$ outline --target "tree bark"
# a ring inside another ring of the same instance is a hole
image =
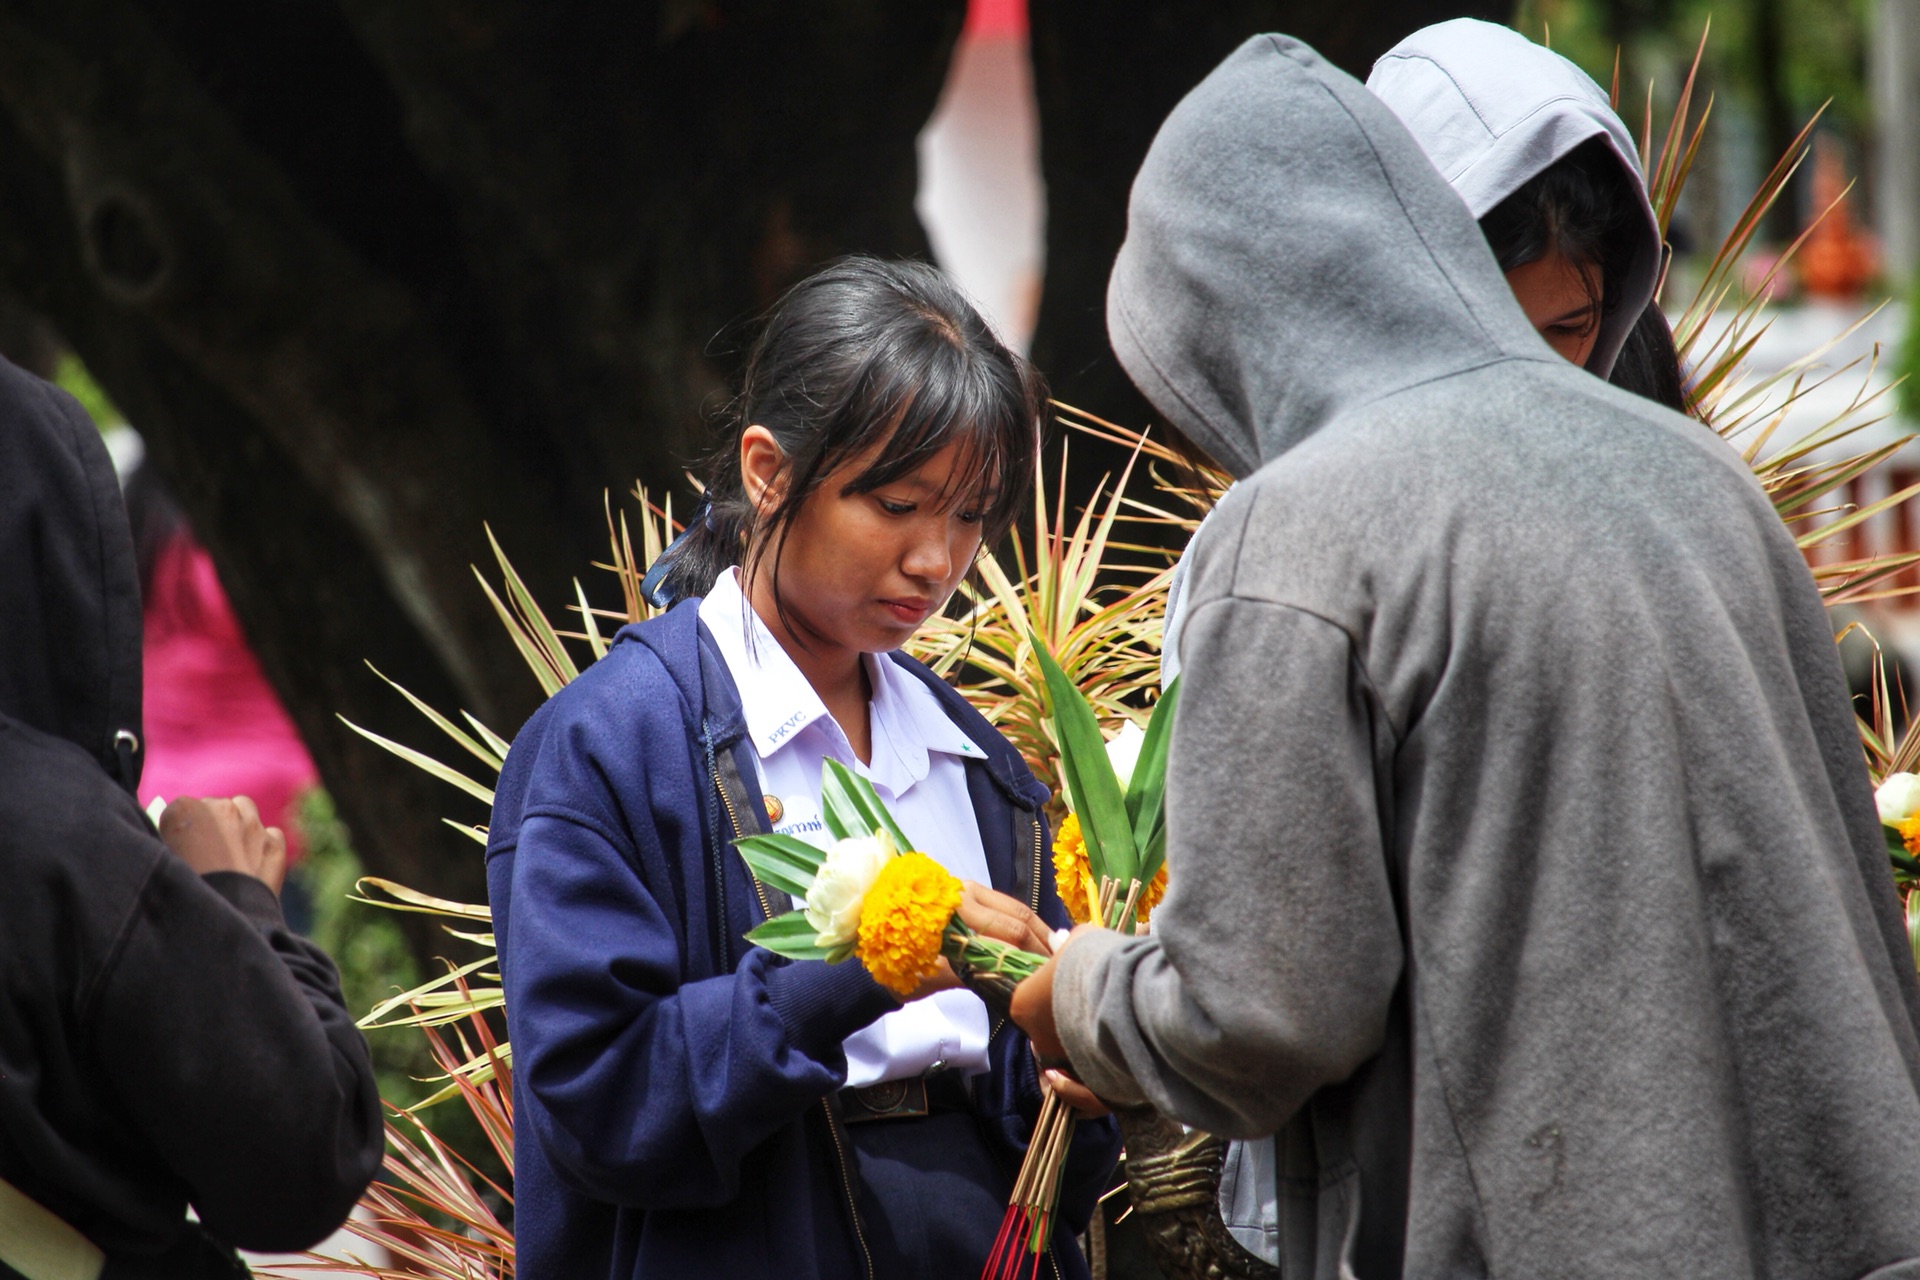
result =
[[[642,480],[657,492],[678,486],[733,366],[744,321],[813,265],[844,251],[923,255],[914,142],[940,92],[965,2],[672,0],[616,5],[584,0],[198,0],[14,0],[0,8],[0,284],[48,318],[131,417],[217,564],[237,614],[319,765],[370,870],[452,897],[480,894],[478,853],[439,819],[484,820],[477,806],[351,735],[337,713],[412,745],[432,746],[434,732],[363,667],[366,660],[437,707],[466,709],[509,737],[541,695],[472,579],[490,523],[539,600],[557,612],[602,546],[602,492]],[[1033,0],[1032,31],[1051,207],[1048,276],[1036,354],[1064,398],[1129,423],[1149,418],[1106,351],[1102,297],[1132,174],[1164,112],[1246,33],[1291,27],[1356,72],[1400,34],[1444,12],[1423,0],[1374,0],[1342,6],[1238,0],[1220,6]],[[1112,460],[1075,448],[1078,492]]]
[[[905,6],[850,0],[800,8],[768,0],[609,5],[579,1],[423,0],[415,4],[21,0],[0,10],[0,277],[55,324],[135,423],[215,560],[239,617],[313,753],[370,870],[469,899],[482,893],[478,851],[439,823],[442,815],[484,822],[480,808],[351,735],[335,713],[419,746],[438,736],[363,667],[366,659],[437,707],[468,709],[509,737],[541,696],[468,569],[490,561],[482,526],[489,522],[540,600],[557,611],[591,560],[605,558],[601,493],[641,480],[666,490],[704,446],[703,419],[731,361],[713,342],[815,263],[848,250],[924,255],[927,245],[913,212],[916,134],[934,105],[963,15],[963,0]]]
[[[1161,122],[1180,98],[1245,39],[1260,32],[1283,32],[1303,39],[1341,68],[1364,80],[1374,59],[1422,25],[1461,15],[1507,22],[1513,11],[1512,0],[1373,0],[1338,5],[1299,0],[1228,0],[1206,5],[1173,4],[1162,0],[1030,0],[1031,45],[1040,115],[1040,148],[1048,201],[1045,286],[1032,348],[1033,359],[1049,375],[1056,398],[1130,427],[1146,427],[1158,418],[1122,372],[1105,341],[1106,279],[1125,233],[1127,197],[1135,174]],[[1076,438],[1068,457],[1072,484],[1082,494],[1126,461],[1120,449]]]

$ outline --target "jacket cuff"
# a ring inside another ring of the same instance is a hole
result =
[[[219,871],[205,874],[201,878],[206,884],[238,910],[256,927],[263,930],[284,927],[284,920],[279,899],[265,883],[254,876],[234,871]]]
[[[1084,931],[1057,959],[1052,988],[1052,1009],[1057,1034],[1079,1079],[1106,1103],[1136,1106],[1147,1101],[1139,1085],[1127,1071],[1124,1062],[1103,1052],[1100,1020],[1102,992],[1111,980],[1131,982],[1133,967],[1119,963],[1121,949],[1136,941],[1114,931]]]
[[[768,967],[764,978],[771,1005],[782,1020],[790,1043],[815,1061],[826,1061],[839,1052],[841,1041],[901,1005],[889,991],[876,982],[861,964],[851,959],[832,966],[818,959]]]

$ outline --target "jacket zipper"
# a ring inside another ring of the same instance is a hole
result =
[[[1043,852],[1042,826],[1038,816],[1029,819],[1033,836],[1033,854],[1030,881],[1031,887],[1029,907],[1037,916],[1040,904],[1040,882]],[[994,1025],[990,1031],[989,1042],[993,1039],[1005,1024],[1007,1018],[1003,1015]]]
[[[828,1099],[822,1098],[820,1104],[834,1149],[843,1193],[856,1239],[864,1259],[864,1274],[868,1280],[876,1280],[873,1259],[861,1222],[852,1180],[851,1169],[837,1122]],[[713,781],[736,836],[745,834],[734,805],[722,782],[717,765],[713,769]],[[765,920],[774,917],[764,886],[749,869],[749,876]],[[1036,880],[1036,910],[1038,893]]]

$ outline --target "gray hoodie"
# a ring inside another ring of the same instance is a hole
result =
[[[1109,298],[1109,328],[1121,361],[1161,414],[1247,478],[1224,502],[1193,550],[1186,684],[1174,731],[1168,796],[1170,889],[1148,938],[1083,933],[1058,962],[1055,1013],[1075,1068],[1098,1093],[1236,1137],[1279,1133],[1281,1260],[1288,1276],[1860,1276],[1920,1276],[1920,1050],[1913,1030],[1920,1003],[1831,634],[1800,554],[1738,457],[1693,422],[1604,384],[1555,357],[1526,324],[1471,217],[1389,110],[1297,41],[1261,36],[1245,44],[1173,111],[1141,169]]]
[[[1630,220],[1632,253],[1616,284],[1585,367],[1598,377],[1609,377],[1628,331],[1654,296],[1664,246],[1631,135],[1599,86],[1570,60],[1503,25],[1463,17],[1428,26],[1407,37],[1376,62],[1365,86],[1396,114],[1477,221],[1525,184],[1589,139],[1602,138],[1622,171],[1635,204]],[[1226,1225],[1244,1247],[1272,1261],[1277,1242],[1277,1176],[1270,1143],[1231,1145],[1221,1179],[1221,1209]],[[1185,560],[1181,561],[1170,585],[1162,663],[1166,681],[1179,672],[1179,636],[1184,623]]]

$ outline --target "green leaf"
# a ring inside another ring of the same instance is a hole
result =
[[[1156,831],[1163,826],[1165,783],[1171,728],[1180,682],[1177,675],[1159,699],[1149,720],[1140,752],[1127,789],[1126,804],[1137,849],[1146,850]],[[1142,880],[1149,879],[1153,873],[1143,859],[1139,865]]]
[[[1096,880],[1109,877],[1125,884],[1137,874],[1137,853],[1124,795],[1107,756],[1097,718],[1085,698],[1037,636],[1029,636],[1033,651],[1042,672],[1050,711],[1059,740],[1063,775],[1087,845],[1090,868]]]
[[[746,934],[746,940],[777,954],[795,959],[829,959],[833,954],[832,950],[820,946],[817,941],[818,933],[801,911],[795,910],[767,920]]]
[[[766,884],[793,895],[805,897],[825,858],[825,851],[793,836],[777,834],[765,834],[741,838],[734,842],[757,878]]]
[[[1144,845],[1140,865],[1140,878],[1143,886],[1148,886],[1159,872],[1165,860],[1166,827],[1163,816],[1147,836]]]
[[[823,767],[823,795],[829,789],[829,774],[838,793],[838,802],[848,807],[857,817],[857,834],[877,834],[884,830],[892,839],[896,852],[905,852],[915,848],[898,825],[868,779],[861,777],[836,761],[826,760]]]
[[[493,790],[429,756],[367,730],[341,716],[336,716],[348,728],[433,776],[452,785],[491,806],[495,800]]]
[[[461,730],[448,719],[404,687],[386,676],[369,661],[365,664],[377,677],[401,694],[408,702],[429,719],[457,744],[497,772],[504,763],[505,750],[495,751],[490,743],[482,743]]]
[[[836,761],[830,759],[823,762],[821,803],[822,819],[830,835],[836,840],[873,835],[876,829],[866,818],[851,793],[852,774]]]

